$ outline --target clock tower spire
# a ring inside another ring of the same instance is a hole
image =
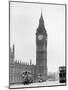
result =
[[[43,80],[46,80],[47,78],[47,33],[44,25],[44,21],[42,13],[42,10],[41,12],[41,16],[39,20],[39,25],[36,32],[36,69],[37,79],[39,79],[38,76],[40,75]]]
[[[46,33],[46,35],[47,35],[45,27],[44,23],[45,25],[42,12],[41,10],[41,15],[39,21],[39,25],[37,29],[37,32],[35,33]]]
[[[41,12],[41,16],[39,22],[39,24],[44,24],[43,15],[42,14],[42,10]]]

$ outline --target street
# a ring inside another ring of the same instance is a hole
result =
[[[10,86],[10,88],[19,88],[28,87],[32,87],[45,86],[50,86],[54,85],[52,86],[57,85],[65,85],[65,83],[59,83],[59,81],[46,81],[46,82],[34,83],[26,85],[20,84],[16,84],[15,86],[15,84]]]

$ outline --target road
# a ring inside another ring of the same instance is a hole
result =
[[[26,85],[21,84],[11,85],[10,88],[21,88],[28,87],[32,87],[45,86],[50,86],[54,85],[52,86],[57,85],[65,85],[65,83],[59,83],[59,81],[46,81],[46,82],[34,83]]]

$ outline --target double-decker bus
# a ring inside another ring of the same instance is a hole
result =
[[[62,83],[66,83],[66,67],[65,66],[61,66],[60,68],[59,66],[59,82]]]

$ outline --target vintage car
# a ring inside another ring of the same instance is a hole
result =
[[[22,73],[22,83],[24,84],[28,84],[33,83],[33,79],[32,78],[31,72],[27,71],[26,71]]]

